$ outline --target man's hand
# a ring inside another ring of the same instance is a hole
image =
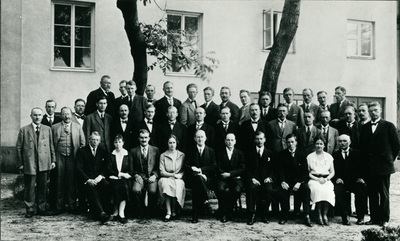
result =
[[[156,176],[155,175],[151,175],[148,180],[149,183],[152,183],[156,181]]]
[[[202,170],[194,166],[191,167],[191,168],[193,172],[198,173],[202,172],[200,171]]]
[[[24,166],[22,165],[18,167],[19,173],[23,173]]]
[[[137,174],[136,173],[134,177],[135,181],[135,182],[139,183],[141,186],[143,184],[143,180],[141,176]]]
[[[102,182],[100,181],[104,178],[103,177],[102,175],[98,175],[94,180],[96,183],[96,184],[100,182]]]
[[[285,182],[281,182],[281,185],[282,189],[287,190],[289,189],[289,185]]]
[[[253,178],[252,179],[252,183],[256,186],[260,186],[261,185],[259,181],[257,179]]]
[[[273,183],[272,178],[268,177],[264,179],[264,183],[272,183],[272,181]]]
[[[88,181],[87,179],[87,184],[92,187],[96,186],[97,184],[97,182],[93,179],[89,179]]]
[[[54,169],[56,166],[55,162],[52,162],[51,165],[51,169]]]
[[[221,177],[225,179],[230,177],[232,175],[229,173],[225,172],[221,174]]]
[[[336,180],[336,184],[344,184],[343,180],[339,178]]]
[[[298,182],[294,185],[293,190],[294,191],[298,191],[300,189],[301,183]]]
[[[118,180],[118,177],[117,177],[113,175],[109,177],[110,179],[114,180]]]
[[[366,184],[365,183],[365,182],[362,178],[358,178],[356,181],[356,183]]]

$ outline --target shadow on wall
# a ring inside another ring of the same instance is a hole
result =
[[[18,163],[17,152],[15,147],[0,147],[0,157],[1,169],[1,173],[13,173],[18,174],[18,167],[17,169]]]

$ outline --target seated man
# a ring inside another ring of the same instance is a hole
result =
[[[257,131],[255,135],[255,141],[256,147],[252,149],[250,154],[247,158],[247,170],[248,182],[246,198],[247,209],[250,215],[247,224],[252,225],[254,224],[255,220],[256,202],[257,204],[257,208],[260,208],[260,213],[262,213],[262,222],[269,223],[267,216],[267,212],[272,200],[272,194],[275,188],[276,178],[274,174],[273,165],[271,158],[272,152],[264,147],[264,144],[266,140],[264,132]],[[265,204],[261,202],[265,200]]]
[[[335,175],[333,178],[334,187],[336,198],[336,206],[339,210],[341,212],[343,225],[350,225],[349,216],[351,213],[351,193],[355,193],[355,203],[357,218],[356,224],[360,225],[364,223],[364,217],[367,212],[367,199],[365,177],[365,163],[362,163],[360,151],[352,148],[350,148],[351,141],[349,135],[343,134],[338,137],[338,139],[340,150],[333,154],[334,160]]]
[[[141,129],[139,132],[139,140],[140,146],[135,148],[130,151],[133,161],[134,170],[134,174],[133,191],[136,197],[136,206],[139,213],[139,217],[143,217],[145,206],[145,193],[147,190],[148,198],[147,216],[152,217],[156,208],[157,200],[157,182],[159,175],[159,164],[160,154],[158,148],[153,146],[149,145],[150,137],[150,133],[145,129]]]
[[[305,224],[310,227],[312,226],[309,215],[310,211],[310,190],[308,186],[308,167],[306,159],[305,151],[301,150],[297,148],[297,139],[295,134],[289,134],[286,138],[287,148],[279,153],[279,161],[277,170],[278,172],[278,183],[280,184],[278,190],[278,198],[281,204],[282,212],[282,219],[278,222],[284,225],[287,221],[288,214],[290,207],[290,193],[292,190],[295,198],[294,213],[296,214],[300,213],[300,207],[303,202],[303,212],[305,216]]]
[[[218,198],[219,207],[220,215],[222,215],[221,222],[226,222],[229,217],[230,217],[233,210],[233,207],[237,200],[240,196],[241,191],[243,188],[243,183],[241,175],[243,175],[245,170],[245,161],[243,152],[239,150],[234,148],[236,141],[235,135],[232,133],[228,133],[225,138],[225,142],[226,148],[218,153],[217,160],[217,178],[218,180],[216,193]]]
[[[89,207],[94,217],[104,223],[110,220],[110,216],[104,211],[110,209],[111,201],[111,190],[109,182],[105,179],[107,168],[107,162],[108,154],[105,149],[99,147],[101,140],[101,138],[98,132],[94,131],[90,136],[88,145],[79,149],[76,156],[77,171],[80,182],[84,183],[84,190],[89,203]]]
[[[212,214],[212,210],[208,200],[208,191],[210,187],[214,180],[216,164],[215,154],[213,149],[209,147],[205,144],[207,138],[205,132],[202,130],[198,130],[195,134],[194,138],[197,145],[188,152],[191,154],[186,156],[187,181],[188,185],[192,188],[192,197],[193,213],[192,223],[198,223],[198,216],[199,212],[203,207],[204,204]]]

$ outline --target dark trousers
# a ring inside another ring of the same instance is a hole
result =
[[[290,209],[290,194],[293,193],[294,197],[294,213],[299,213],[301,204],[303,204],[303,212],[305,215],[309,215],[310,211],[310,190],[307,182],[305,182],[300,185],[300,187],[297,191],[293,191],[294,184],[289,185],[289,189],[285,190],[280,186],[277,193],[277,197],[281,206],[282,214],[282,215],[286,217],[287,216]]]
[[[246,199],[247,209],[249,213],[254,214],[256,210],[256,204],[260,205],[263,200],[266,204],[261,207],[258,207],[258,209],[261,208],[264,210],[261,210],[264,214],[265,215],[271,203],[273,198],[272,198],[274,190],[272,183],[262,183],[262,184],[258,186],[254,185],[250,180],[248,186],[248,187],[246,195]]]
[[[37,203],[37,210],[40,211],[45,211],[46,209],[46,197],[47,187],[48,175],[48,171],[45,171],[41,172],[37,172],[36,175],[31,175],[25,174],[24,177],[24,183],[25,187],[24,194],[24,201],[27,213],[28,212],[33,212],[34,210],[35,200]],[[35,189],[35,185],[36,187],[36,192]]]
[[[96,216],[98,216],[103,212],[109,211],[110,209],[112,193],[110,185],[108,181],[104,179],[101,179],[103,180],[93,187],[88,184],[85,185],[86,196],[88,200],[89,204],[90,211]]]
[[[219,180],[219,181],[216,188],[216,192],[218,200],[219,206],[219,214],[225,216],[230,216],[233,210],[233,208],[237,200],[240,196],[241,192],[243,188],[243,183],[241,179],[226,179],[222,180]]]
[[[349,216],[351,213],[351,193],[355,193],[355,203],[357,218],[363,218],[367,212],[367,194],[366,185],[361,183],[355,183],[351,185],[339,184],[335,184],[334,188],[335,192],[336,204],[336,208],[338,209],[342,216]]]
[[[208,198],[208,190],[209,190],[207,182],[201,175],[196,175],[198,176],[193,176],[191,181],[192,187],[192,199],[193,213],[194,215],[198,214],[203,207],[204,202],[209,199]]]
[[[367,181],[367,191],[369,199],[370,211],[370,215],[372,220],[379,222],[388,222],[390,218],[390,204],[389,197],[390,179],[390,175],[371,175]]]
[[[47,183],[48,183],[46,192],[48,201],[49,208],[54,210],[56,209],[57,199],[57,168],[53,168],[55,169],[50,170],[47,176],[48,176],[48,178]]]
[[[136,203],[137,210],[143,214],[143,211],[145,207],[145,191],[147,191],[148,199],[148,215],[152,215],[155,211],[157,203],[157,187],[158,187],[157,183],[158,180],[152,183],[147,182],[144,180],[141,184],[135,181],[134,180],[132,189],[134,193],[136,200],[135,199]]]
[[[69,209],[72,210],[76,208],[76,195],[77,189],[76,191],[75,172],[75,167],[74,160],[72,156],[64,156],[58,153],[57,154],[57,163],[56,167],[57,171],[57,199],[56,206],[57,210],[62,210],[65,208],[65,204],[68,204]]]

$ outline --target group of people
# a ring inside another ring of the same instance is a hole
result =
[[[340,86],[335,89],[336,102],[330,105],[326,104],[327,92],[322,90],[317,93],[318,104],[313,103],[313,91],[308,88],[303,90],[303,105],[297,105],[293,100],[294,92],[290,87],[283,90],[284,102],[272,107],[272,95],[266,91],[259,92],[258,103],[251,103],[250,91],[240,90],[241,108],[230,101],[231,92],[228,86],[220,89],[221,105],[213,101],[214,89],[208,86],[204,90],[204,105],[197,99],[198,87],[190,83],[186,88],[188,97],[183,103],[174,96],[174,84],[168,81],[163,84],[164,97],[158,100],[154,99],[155,87],[149,84],[145,91],[147,98],[136,94],[136,85],[134,81],[121,81],[118,86],[122,96],[116,98],[110,90],[111,78],[106,75],[101,78],[100,88],[89,93],[87,100],[77,99],[74,106],[75,113],[68,107],[61,108],[61,118],[55,115],[56,103],[53,99],[46,102],[44,116],[41,108],[36,107],[31,110],[32,123],[20,129],[17,144],[20,170],[24,172],[26,218],[32,217],[36,208],[38,215],[60,214],[64,212],[78,213],[89,209],[96,219],[103,223],[114,220],[126,223],[125,209],[130,209],[138,218],[154,217],[159,203],[165,204],[166,212],[164,222],[176,218],[184,204],[187,189],[191,189],[192,203],[192,222],[197,223],[201,215],[207,212],[213,213],[209,198],[210,190],[214,191],[218,199],[218,218],[222,223],[231,220],[234,208],[242,192],[246,192],[246,205],[248,212],[247,224],[252,225],[256,222],[256,213],[264,223],[268,223],[270,205],[276,213],[280,208],[279,224],[287,224],[290,208],[290,195],[294,195],[294,214],[300,214],[301,205],[304,223],[311,228],[310,209],[314,204],[317,211],[317,224],[329,225],[327,214],[331,207],[341,214],[343,225],[350,225],[351,203],[351,193],[355,193],[355,204],[358,224],[378,224],[387,227],[390,217],[389,196],[390,176],[394,171],[393,161],[399,156],[400,146],[395,125],[381,118],[382,108],[378,102],[364,103],[357,107],[346,98],[346,89]],[[371,220],[365,222],[364,217],[368,211],[368,197]]]

